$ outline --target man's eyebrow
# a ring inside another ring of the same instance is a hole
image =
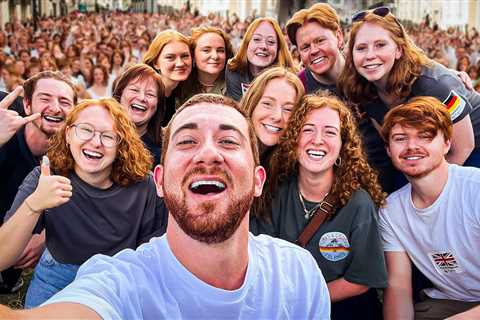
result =
[[[172,139],[181,131],[191,129],[198,129],[198,125],[196,123],[190,122],[192,123],[187,123],[183,125],[177,129],[176,129],[172,135]]]
[[[219,127],[220,130],[225,131],[234,131],[238,133],[244,139],[246,139],[245,135],[237,128],[235,126],[227,124],[220,124]]]

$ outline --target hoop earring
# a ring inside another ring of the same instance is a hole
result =
[[[340,156],[335,160],[334,164],[338,167],[340,167],[342,164],[342,160]]]

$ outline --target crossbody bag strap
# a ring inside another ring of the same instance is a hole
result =
[[[326,198],[320,203],[320,205],[313,216],[305,227],[302,232],[297,239],[296,242],[299,246],[305,247],[315,233],[326,219],[332,215],[335,208],[334,204],[335,200],[334,195],[328,194]]]

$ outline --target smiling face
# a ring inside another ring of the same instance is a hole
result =
[[[355,38],[352,55],[355,67],[359,74],[369,81],[377,83],[383,86],[385,85],[389,74],[393,67],[396,60],[400,58],[402,54],[399,48],[392,38],[389,32],[383,28],[375,24],[370,23],[366,23],[359,28]]]
[[[127,111],[131,119],[135,124],[140,135],[142,135],[146,132],[149,121],[154,115],[157,109],[158,101],[158,86],[154,79],[149,77],[145,77],[141,78],[136,78],[129,82],[123,91],[120,100],[120,104],[127,109]]]
[[[300,174],[322,174],[326,172],[333,171],[333,167],[336,161],[339,156],[342,145],[340,119],[338,112],[327,107],[311,110],[306,118],[305,122],[301,129],[297,150]]]
[[[402,172],[409,178],[421,178],[438,169],[442,164],[446,164],[445,156],[448,152],[450,148],[450,141],[444,139],[443,134],[438,131],[435,133],[410,127],[405,127],[397,124],[390,130],[389,142],[387,151],[395,167]]]
[[[261,194],[264,178],[264,170],[260,167],[255,167],[248,131],[248,125],[244,117],[233,108],[215,104],[199,103],[183,110],[174,118],[170,127],[171,133],[164,158],[164,165],[155,170],[156,185],[163,193],[168,209],[184,233],[197,240],[207,243],[220,243],[231,237],[243,220],[250,207],[253,197]]]
[[[340,31],[335,32],[329,29],[322,27],[317,21],[310,21],[303,24],[296,32],[296,39],[301,59],[304,65],[315,74],[319,76],[323,75],[331,71],[340,58],[340,47],[343,42],[343,38]]]
[[[218,34],[210,32],[211,33],[206,33],[200,36],[197,41],[194,54],[196,66],[198,71],[213,75],[218,75],[224,71],[226,60],[226,52],[225,43],[222,37]]]
[[[77,118],[72,125],[66,130],[66,140],[70,147],[70,151],[75,162],[74,169],[76,174],[83,180],[87,182],[92,181],[101,181],[100,185],[107,185],[111,184],[110,173],[111,175],[112,165],[115,159],[117,150],[117,146],[109,147],[105,147],[101,141],[100,137],[100,133],[113,137],[117,136],[114,126],[114,122],[108,111],[104,107],[93,105],[79,112]],[[82,139],[82,133],[79,124],[88,124],[90,129],[96,130],[93,138],[86,140]]]
[[[297,93],[294,87],[283,78],[276,78],[269,81],[266,86],[263,94],[258,104],[255,108],[252,114],[252,122],[257,136],[261,144],[268,147],[275,146],[278,142],[286,127],[294,107]]]
[[[178,82],[183,81],[187,79],[191,71],[192,63],[192,59],[190,54],[190,50],[187,44],[179,41],[172,41],[164,46],[156,62],[155,66],[162,76],[163,77],[173,82]]]
[[[73,90],[68,84],[63,81],[51,78],[41,78],[36,84],[31,101],[24,100],[25,110],[27,114],[40,113],[41,117],[33,121],[33,125],[43,132],[45,135],[50,136],[54,134],[63,124],[68,113],[70,112],[74,105],[74,94]]]
[[[269,22],[265,21],[260,23],[257,28],[254,32],[248,44],[247,51],[247,59],[249,63],[254,67],[261,70],[273,64],[277,56],[278,48],[278,41],[277,36],[275,30]]]

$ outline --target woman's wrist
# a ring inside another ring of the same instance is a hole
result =
[[[25,199],[24,202],[30,212],[30,214],[34,214],[39,215],[43,212],[43,209],[39,208],[39,207],[33,199],[32,201],[32,195],[31,195]]]

